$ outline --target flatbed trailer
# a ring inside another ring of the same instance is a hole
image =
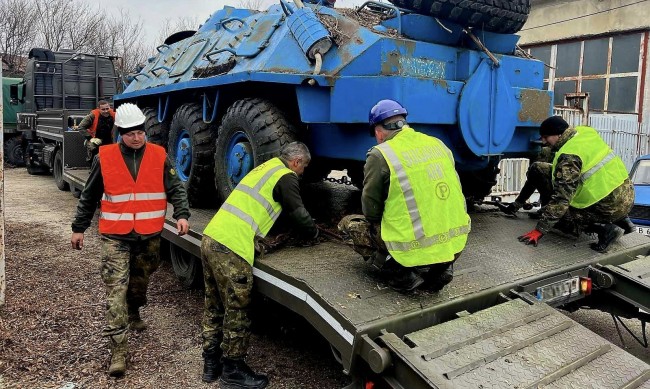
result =
[[[300,314],[331,344],[334,355],[345,371],[356,379],[349,388],[367,388],[370,382],[377,388],[526,388],[547,387],[650,388],[650,366],[559,312],[555,307],[589,305],[610,299],[620,313],[648,321],[650,306],[650,238],[639,234],[627,234],[604,255],[591,250],[586,236],[577,240],[554,233],[545,235],[539,247],[526,246],[516,241],[518,235],[533,228],[535,221],[525,217],[509,219],[496,212],[483,210],[472,214],[472,228],[466,248],[455,266],[455,279],[439,293],[420,291],[407,295],[395,292],[349,246],[333,239],[312,247],[287,247],[256,259],[254,271],[256,288],[259,293]],[[176,234],[175,221],[168,217],[162,236],[168,242],[172,256],[184,258],[173,266],[178,274],[201,270],[194,267],[199,263],[201,232],[215,213],[216,209],[192,209],[190,234],[180,237]],[[88,168],[64,168],[64,179],[79,191],[88,176]],[[590,296],[575,290],[576,284],[588,279],[593,283]]]

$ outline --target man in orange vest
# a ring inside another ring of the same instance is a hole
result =
[[[97,150],[100,145],[107,145],[113,143],[113,128],[115,120],[115,111],[111,108],[109,103],[105,100],[98,101],[98,108],[92,110],[81,122],[76,129],[86,138],[84,143],[87,149],[87,161],[91,162],[94,155],[97,155]]]
[[[101,211],[99,217],[99,232],[101,236],[101,276],[107,291],[106,325],[102,334],[110,338],[111,358],[109,372],[110,376],[122,376],[126,368],[127,340],[127,329],[141,331],[147,327],[140,317],[139,308],[147,304],[146,293],[150,276],[159,267],[160,234],[164,225],[168,201],[174,206],[173,218],[177,220],[176,227],[180,236],[186,234],[189,229],[188,220],[190,213],[186,190],[172,167],[164,148],[145,141],[144,121],[146,117],[135,104],[126,103],[118,107],[115,123],[122,138],[119,143],[102,147],[94,158],[89,178],[80,196],[75,218],[72,224],[72,249],[82,250],[84,241],[84,232],[90,225],[98,203],[101,199]]]

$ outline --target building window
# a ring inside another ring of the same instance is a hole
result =
[[[628,34],[580,41],[529,47],[529,54],[546,63],[544,85],[549,90],[554,90],[554,105],[564,105],[564,93],[579,92],[590,92],[590,110],[612,113],[628,113],[639,114],[640,77],[644,56],[642,52],[644,35],[640,33]]]

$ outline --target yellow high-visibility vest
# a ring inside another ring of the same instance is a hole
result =
[[[602,139],[595,129],[585,126],[575,127],[577,133],[559,149],[553,161],[553,183],[556,177],[555,172],[558,159],[563,154],[577,155],[582,160],[581,181],[573,197],[570,201],[570,206],[581,209],[591,206],[604,198],[625,181],[628,177],[628,172],[623,162]]]
[[[390,185],[381,223],[381,235],[390,253],[397,262],[406,267],[420,266],[451,261],[465,247],[471,223],[451,152],[440,140],[417,132],[406,125],[395,137],[376,146],[385,158],[390,170]]]
[[[203,233],[227,247],[252,265],[254,261],[254,237],[265,237],[279,216],[282,210],[281,205],[273,199],[273,190],[279,179],[286,174],[295,174],[278,158],[273,158],[257,167],[247,174],[235,188],[205,228]]]

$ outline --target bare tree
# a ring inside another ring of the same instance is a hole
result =
[[[24,70],[25,58],[29,50],[33,44],[36,32],[32,25],[32,21],[35,15],[35,7],[33,1],[17,0],[0,0],[0,20],[2,20],[2,24],[0,24],[0,52],[2,59],[7,65],[5,69],[5,75],[14,76],[21,75]]]
[[[99,8],[91,3],[80,0],[33,0],[36,8],[36,26],[38,30],[38,44],[43,47],[55,51],[65,48],[80,51],[87,51],[92,38],[98,31],[105,17]]]
[[[263,5],[264,5],[264,0],[239,0],[238,3],[239,7],[254,10],[261,10]]]
[[[121,9],[118,16],[106,18],[92,45],[92,52],[97,54],[112,55],[120,58],[116,63],[116,69],[119,76],[124,76],[134,71],[138,64],[145,62],[150,53],[143,41],[142,26],[142,22],[140,18],[133,20],[127,11]]]
[[[161,27],[159,31],[155,41],[155,45],[157,46],[165,41],[168,37],[174,33],[181,31],[192,30],[197,30],[200,24],[200,23],[197,17],[189,17],[179,17],[173,20],[170,18],[166,18]]]

